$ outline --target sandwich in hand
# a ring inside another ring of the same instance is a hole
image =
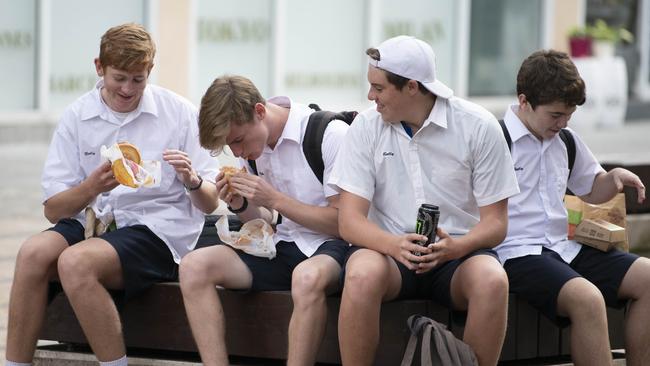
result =
[[[225,178],[228,184],[228,192],[234,194],[234,192],[233,188],[230,184],[230,178],[238,173],[242,173],[247,174],[247,170],[243,167],[239,168],[240,169],[230,166],[225,166],[221,168],[221,170],[224,174],[224,178]]]
[[[142,167],[142,162],[140,153],[137,147],[127,142],[121,142],[109,148],[102,147],[102,155],[109,159],[112,163],[112,168],[113,174],[116,180],[123,185],[135,188],[142,186],[150,186],[154,184],[154,177]]]

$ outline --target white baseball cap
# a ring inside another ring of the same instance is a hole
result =
[[[380,61],[370,58],[369,63],[373,66],[409,79],[415,80],[421,83],[431,92],[439,97],[447,99],[453,96],[453,90],[440,81],[436,79],[435,60],[435,55],[430,45],[423,41],[411,36],[403,35],[391,38],[381,43],[377,48],[380,54]]]

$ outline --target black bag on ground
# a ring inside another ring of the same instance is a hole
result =
[[[471,347],[453,335],[444,325],[424,316],[418,315],[413,315],[408,318],[407,323],[411,331],[411,335],[405,351],[401,366],[412,366],[417,349],[420,348],[421,358],[419,365],[424,366],[479,366],[474,352]]]

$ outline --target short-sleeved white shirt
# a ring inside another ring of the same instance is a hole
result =
[[[259,176],[280,192],[303,203],[310,205],[324,207],[328,205],[327,197],[339,194],[335,190],[321,183],[311,169],[302,150],[302,144],[309,117],[314,111],[306,105],[292,102],[288,97],[278,96],[267,100],[269,102],[289,109],[289,116],[283,131],[276,144],[274,150],[266,145],[262,154],[256,161],[256,166]],[[276,227],[274,242],[285,241],[295,242],[299,249],[307,256],[311,256],[323,242],[336,238],[329,235],[317,232],[303,226],[283,216],[281,224]],[[347,123],[337,120],[333,120],[328,125],[324,134],[322,146],[322,156],[324,164],[323,179],[325,183],[330,175],[341,143],[349,127]],[[239,160],[245,166],[249,166],[245,160]]]
[[[568,235],[567,213],[563,201],[567,185],[575,195],[581,196],[591,192],[595,176],[604,171],[588,148],[575,132],[571,131],[576,147],[576,156],[574,165],[569,179],[568,158],[567,149],[559,135],[540,141],[529,131],[515,113],[519,105],[513,104],[506,112],[504,119],[512,140],[512,155],[521,193],[508,201],[509,220],[507,238],[496,249],[502,263],[509,259],[530,255],[537,255],[541,253],[543,246],[556,252],[569,264],[579,252],[582,245],[567,239]]]
[[[329,183],[334,186],[370,201],[369,219],[387,231],[396,234],[414,232],[418,207],[424,203],[439,205],[441,214],[438,226],[453,235],[463,235],[479,222],[479,208],[499,201],[519,193],[508,148],[495,117],[482,107],[456,97],[448,99],[438,97],[424,125],[410,138],[400,123],[386,123],[374,108],[364,111],[353,122],[343,145]]]
[[[194,168],[206,181],[214,181],[219,169],[218,161],[199,145],[197,114],[196,108],[188,101],[170,91],[154,85],[147,85],[138,107],[121,122],[102,101],[100,91],[104,80],[100,80],[94,89],[82,96],[65,109],[52,139],[42,177],[43,201],[78,185],[101,165],[100,149],[102,145],[111,146],[117,142],[128,141],[139,148],[143,160],[159,160],[162,168],[160,186],[156,188],[132,188],[121,185],[98,196],[95,203],[97,209],[101,211],[112,210],[118,228],[141,224],[146,226],[167,244],[176,262],[194,247],[204,225],[204,214],[192,204],[189,197],[172,166],[162,160],[162,152],[167,149],[176,149],[188,152]],[[85,220],[82,212],[74,217],[84,225]]]

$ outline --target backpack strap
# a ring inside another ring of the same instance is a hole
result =
[[[512,146],[512,140],[508,130],[503,119],[501,119],[498,121],[501,127],[509,149],[511,152]]]
[[[569,176],[570,177],[575,161],[576,157],[576,146],[574,138],[572,134],[568,129],[564,128],[559,133],[561,139],[564,143],[566,147],[568,156],[568,160]]]
[[[322,111],[315,103],[308,106],[316,111],[309,116],[308,122],[302,144],[303,152],[310,167],[315,175],[322,184],[323,180],[324,164],[322,156],[322,145],[325,131],[329,123],[333,120],[341,120],[348,124],[352,123],[357,114],[357,111],[345,111],[337,113],[328,111]]]
[[[566,147],[568,156],[568,160],[569,176],[570,176],[575,162],[576,154],[576,147],[575,140],[572,134],[568,129],[564,128],[565,129],[561,129],[559,135]],[[499,123],[501,127],[509,149],[511,152],[512,146],[512,140],[508,130],[503,119],[499,119]]]
[[[304,154],[310,167],[320,182],[323,183],[324,163],[322,159],[322,144],[325,131],[330,121],[336,118],[336,114],[328,111],[316,111],[310,115],[307,126],[302,145]]]

